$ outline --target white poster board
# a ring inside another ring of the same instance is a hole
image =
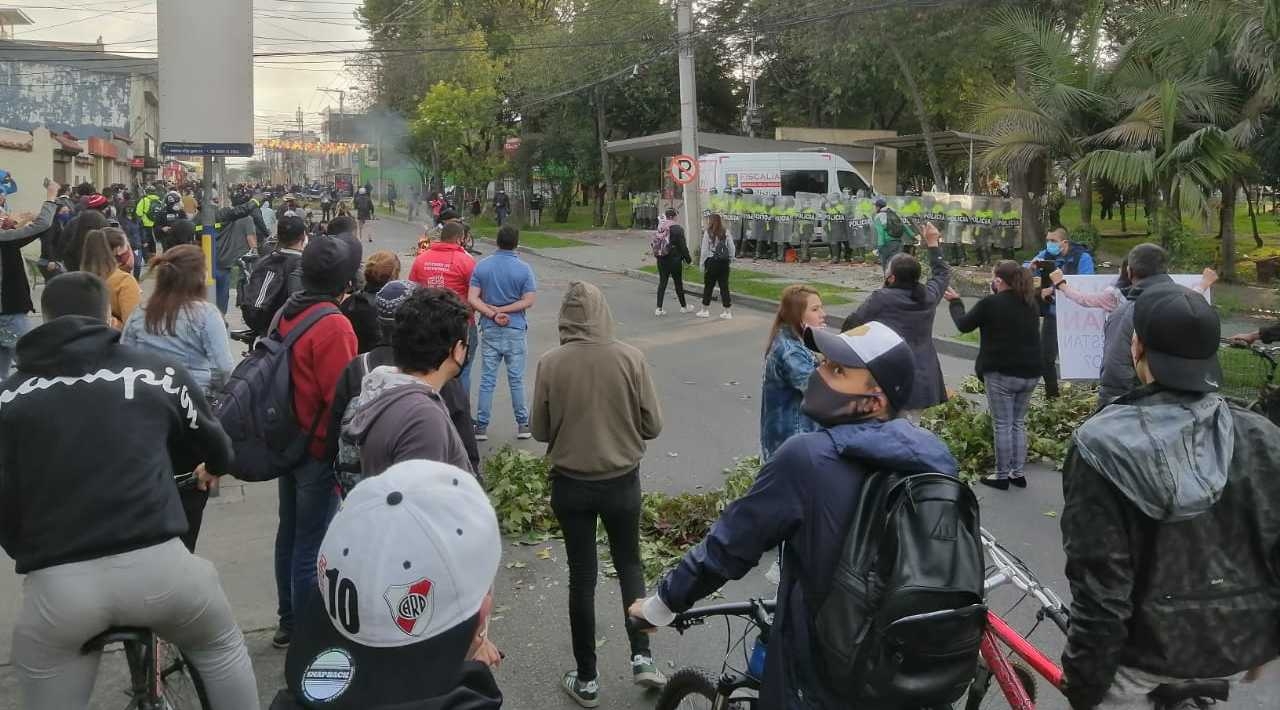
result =
[[[253,156],[253,31],[252,0],[163,0],[156,3],[157,15],[159,70],[159,110],[161,153],[172,156]]]
[[[1082,307],[1060,293],[1056,299],[1057,327],[1061,378],[1065,380],[1096,380],[1099,376],[1103,352],[1104,326],[1108,314],[1103,309]],[[1073,275],[1066,278],[1074,291],[1089,294],[1099,293],[1115,284],[1117,277],[1113,274],[1099,275]],[[1177,283],[1191,289],[1199,284],[1202,278],[1201,274],[1177,274],[1170,277]],[[1211,293],[1205,292],[1205,296],[1208,301]]]

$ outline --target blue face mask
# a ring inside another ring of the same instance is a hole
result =
[[[1045,250],[1048,255],[1053,256],[1058,256],[1061,252],[1061,242],[1047,242]]]

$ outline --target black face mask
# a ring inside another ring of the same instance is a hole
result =
[[[848,394],[839,392],[831,388],[816,369],[809,378],[801,405],[802,412],[811,419],[825,427],[829,427],[862,421],[870,417],[872,413],[863,410],[871,409],[881,396],[874,394]]]

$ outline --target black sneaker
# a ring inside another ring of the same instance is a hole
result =
[[[1012,486],[1020,488],[1027,488],[1027,480],[1025,475],[1011,475],[1008,480]]]
[[[980,484],[1001,490],[1008,490],[1010,483],[1008,478],[999,477],[993,474],[979,478]]]
[[[561,686],[565,693],[581,706],[585,708],[596,708],[599,704],[599,683],[597,678],[590,681],[579,681],[577,671],[570,671],[563,676]]]
[[[291,640],[291,631],[282,627],[277,629],[272,639],[272,647],[279,649],[286,649],[289,647]]]

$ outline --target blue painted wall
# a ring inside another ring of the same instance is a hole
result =
[[[21,130],[28,130],[42,124],[57,132],[68,131],[79,138],[104,135],[108,129],[129,136],[129,100],[130,78],[126,73],[94,71],[55,63],[0,61],[0,126]]]

